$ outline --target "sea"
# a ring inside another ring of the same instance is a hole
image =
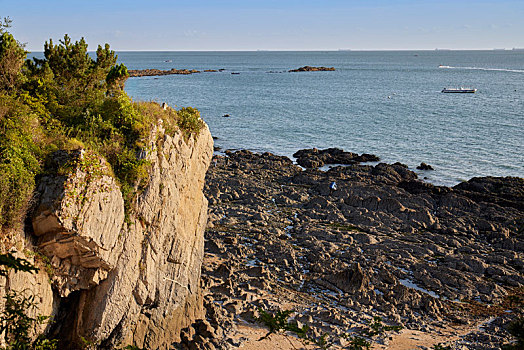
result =
[[[335,147],[357,153],[373,153],[388,163],[400,162],[406,164],[421,177],[434,184],[450,186],[477,176],[524,176],[524,50],[458,51],[437,50],[433,51],[340,51],[286,52],[262,51],[240,52],[118,52],[118,59],[130,69],[197,69],[199,74],[128,78],[125,90],[134,100],[164,102],[175,108],[190,106],[197,108],[209,126],[217,147],[223,149],[246,149],[258,152],[269,152],[290,157],[299,149]],[[334,71],[288,73],[304,65],[334,67]],[[442,88],[465,87],[479,89],[475,94],[453,94],[441,93]],[[436,170],[420,171],[415,169],[422,162],[429,164]],[[217,72],[203,72],[208,69],[223,71]]]

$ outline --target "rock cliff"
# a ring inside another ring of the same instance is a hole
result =
[[[127,212],[121,191],[106,161],[92,153],[84,150],[55,152],[53,159],[59,175],[47,175],[40,179],[32,219],[34,250],[38,252],[37,259],[46,261],[51,274],[42,278],[36,276],[37,284],[20,275],[19,281],[11,280],[9,288],[42,285],[33,290],[33,294],[41,295],[41,309],[55,317],[51,333],[60,338],[64,349],[85,340],[100,348],[110,348],[132,344],[141,348],[166,349],[179,339],[180,330],[203,316],[201,291],[199,285],[204,245],[204,231],[207,220],[207,201],[203,194],[204,178],[212,156],[213,142],[207,125],[196,137],[188,137],[180,131],[168,136],[160,124],[153,131],[145,151],[139,155],[149,163],[147,182],[134,190],[138,193]]]

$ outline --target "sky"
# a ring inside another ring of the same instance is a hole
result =
[[[85,37],[91,51],[99,44],[109,43],[113,50],[208,51],[279,50],[336,50],[340,49],[363,50],[420,50],[440,48],[453,49],[483,49],[524,47],[524,0],[360,0],[194,0],[190,1],[164,0],[0,0],[0,17],[9,16],[13,21],[11,31],[19,41],[25,43],[28,51],[42,51],[44,42],[52,38],[55,42],[67,33],[75,40]]]

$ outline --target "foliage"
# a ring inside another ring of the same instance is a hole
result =
[[[56,349],[57,344],[57,340],[49,339],[43,336],[39,336],[33,342],[31,334],[36,332],[38,326],[46,323],[50,320],[48,316],[43,316],[29,317],[28,312],[36,309],[36,303],[33,295],[27,296],[25,292],[20,293],[13,291],[7,291],[4,297],[5,301],[3,310],[0,315],[0,334],[3,334],[7,344],[5,349],[12,350],[26,349],[45,350],[51,350]],[[6,276],[9,269],[13,269],[16,272],[27,272],[32,273],[39,270],[25,259],[15,257],[9,253],[7,254],[0,254],[0,275]]]
[[[309,329],[308,325],[299,328],[296,322],[288,322],[288,318],[293,311],[291,310],[287,310],[283,311],[279,310],[274,313],[270,313],[263,310],[259,309],[260,316],[256,320],[269,328],[269,332],[263,337],[260,340],[268,338],[272,334],[280,332],[284,332],[289,331],[294,333],[301,338],[305,339],[307,332]]]
[[[176,111],[169,108],[165,111],[156,103],[133,103],[123,90],[128,74],[127,68],[122,64],[116,64],[117,56],[107,44],[98,47],[94,55],[87,52],[88,46],[83,37],[75,42],[67,35],[57,43],[50,40],[44,44],[44,59],[25,60],[26,54],[23,48],[6,29],[10,26],[10,20],[6,18],[0,25],[0,138],[0,231],[10,229],[21,223],[35,187],[38,176],[53,170],[46,166],[53,152],[59,149],[71,150],[83,148],[107,159],[111,167],[110,172],[118,179],[126,204],[126,215],[130,213],[134,196],[146,185],[150,164],[145,157],[157,140],[148,140],[153,129],[162,119],[165,132],[172,134],[181,130],[187,138],[192,134],[196,136],[204,125],[197,110],[189,107]]]
[[[319,349],[329,349],[333,344],[329,340],[329,335],[326,333],[319,337],[314,337],[310,335],[310,327],[306,325],[299,327],[297,322],[289,322],[288,320],[293,311],[291,310],[284,311],[278,310],[272,313],[259,309],[260,316],[255,319],[260,323],[264,324],[269,330],[266,335],[258,340],[262,340],[268,338],[271,334],[280,333],[291,332],[297,335],[303,342],[316,345]],[[389,331],[398,331],[403,328],[400,326],[388,326],[383,324],[380,317],[375,316],[369,323],[367,328],[358,334],[342,334],[341,337],[349,343],[345,348],[352,350],[367,350],[371,349],[371,341],[365,338],[371,338],[377,335],[383,335]]]
[[[14,257],[11,253],[5,254],[0,254],[0,276],[6,277],[10,268],[18,272],[20,271],[33,273],[38,271],[38,269],[25,259],[21,258]]]
[[[442,344],[443,343],[439,343],[434,345],[433,345],[432,349],[435,350],[451,350],[451,346],[447,346]]]
[[[37,326],[47,322],[49,317],[45,316],[29,317],[27,312],[36,308],[36,304],[33,296],[26,296],[25,293],[18,293],[13,291],[9,291],[4,298],[5,300],[4,309],[0,317],[2,322],[0,329],[0,333],[4,333],[8,344],[7,349],[11,350],[26,349],[32,348],[35,349],[56,349],[57,341],[48,339],[44,337],[39,337],[34,341],[32,341],[31,332],[35,332]]]
[[[188,135],[198,135],[203,126],[203,122],[200,117],[200,112],[192,107],[185,107],[178,111],[178,119],[177,123],[180,129],[184,131]]]
[[[348,346],[346,348],[350,350],[367,350],[371,349],[371,342],[360,336],[350,336],[345,334],[341,335],[349,342]]]
[[[14,223],[19,221],[25,210],[26,205],[33,191],[35,184],[35,177],[41,170],[39,159],[43,154],[38,129],[38,120],[30,114],[28,108],[16,100],[0,93],[0,180],[0,227],[12,227]]]
[[[2,23],[0,20],[0,73],[0,90],[13,90],[18,82],[20,70],[24,62],[26,56],[26,52],[23,47],[13,36],[13,35],[3,29],[10,27],[11,21],[7,16]]]
[[[0,34],[4,33],[5,29],[11,27],[12,19],[11,21],[10,17],[5,17],[2,19],[0,19]]]
[[[386,332],[391,331],[398,331],[402,329],[402,327],[400,326],[392,326],[384,325],[382,322],[382,318],[377,316],[374,316],[373,320],[369,322],[368,327],[370,327],[366,330],[364,332],[365,335],[371,338],[378,335],[382,335]]]

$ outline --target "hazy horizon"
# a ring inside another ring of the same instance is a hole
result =
[[[84,36],[92,51],[98,44],[109,43],[115,51],[333,51],[344,49],[355,51],[418,51],[439,49],[464,50],[482,50],[524,48],[524,1],[464,0],[459,2],[448,0],[391,0],[333,0],[241,1],[237,0],[151,1],[147,3],[136,0],[94,1],[78,3],[61,0],[37,1],[0,0],[0,17],[9,16],[13,21],[12,31],[19,41],[26,43],[29,51],[42,52],[44,42],[52,38],[56,42],[68,33],[74,41]]]

